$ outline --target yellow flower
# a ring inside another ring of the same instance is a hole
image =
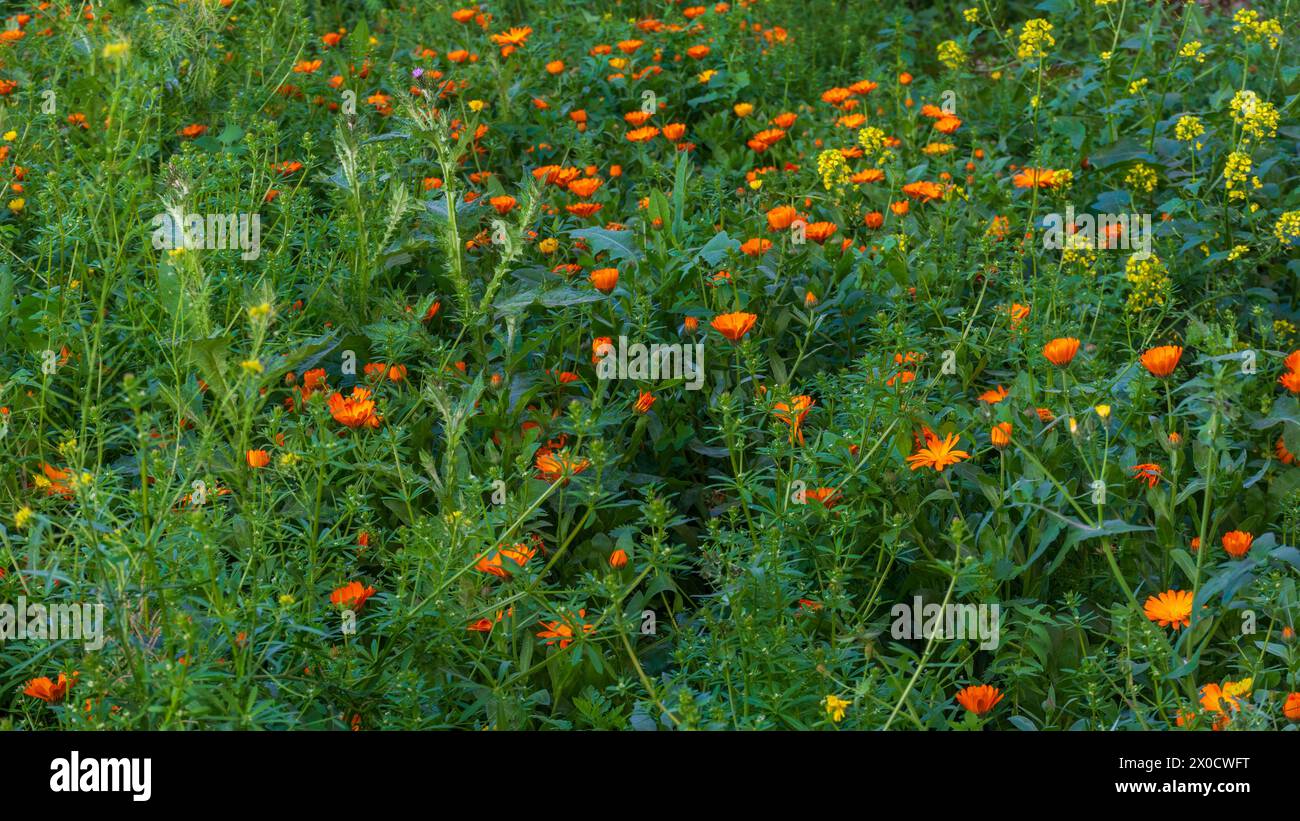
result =
[[[251,306],[247,309],[250,319],[259,320],[266,318],[271,313],[271,307],[269,303],[264,302],[258,305]]]
[[[281,595],[280,594],[278,601],[281,606],[289,606],[295,603],[296,601],[295,597],[290,594],[286,593]]]
[[[1111,412],[1111,407],[1107,404],[1099,404],[1094,407],[1094,410],[1101,419],[1108,419]]]
[[[25,199],[20,197],[9,201],[8,206],[10,210],[16,213],[21,212],[25,207]]]
[[[1019,43],[1017,53],[1017,57],[1022,60],[1046,57],[1048,53],[1048,49],[1054,45],[1056,41],[1051,34],[1053,27],[1050,22],[1042,18],[1034,18],[1026,22],[1019,36]]]
[[[474,99],[469,102],[469,108],[475,112],[479,112],[483,110],[486,105],[485,101],[478,99]]]
[[[841,721],[844,717],[846,709],[851,705],[851,701],[841,699],[834,695],[827,695],[823,701],[828,716],[832,721],[837,723]]]
[[[558,240],[554,238],[547,238],[538,243],[539,252],[549,255],[554,253],[558,250],[559,244]]]
[[[26,528],[35,515],[31,508],[27,506],[22,506],[16,513],[14,517],[14,522],[16,527],[21,530]]]
[[[738,103],[733,106],[733,111],[736,116],[740,118],[750,117],[755,107],[751,104],[746,102],[744,103]]]
[[[263,371],[263,367],[259,360],[255,359],[250,359],[241,362],[241,367],[246,373],[253,374],[261,374]]]
[[[103,48],[101,55],[103,58],[111,60],[119,60],[127,56],[130,47],[128,42],[124,41],[114,43],[106,44]]]
[[[16,139],[18,135],[16,130],[10,130],[4,133],[3,138],[6,142],[11,142]]]

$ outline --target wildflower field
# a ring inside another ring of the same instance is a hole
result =
[[[948,2],[488,0],[478,5],[362,0],[57,1],[6,5],[0,54],[0,729],[709,729],[1290,730],[1300,728],[1300,187],[1297,4],[1120,0]]]

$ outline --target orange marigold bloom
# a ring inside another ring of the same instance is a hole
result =
[[[506,195],[491,197],[488,202],[498,214],[503,215],[508,213],[517,206],[517,202],[514,197]]]
[[[1286,448],[1283,437],[1279,436],[1275,443],[1274,449],[1277,457],[1283,464],[1292,465],[1296,463],[1296,455],[1292,453]]]
[[[647,413],[656,401],[656,397],[651,393],[647,391],[640,391],[637,399],[633,406],[635,411],[642,414]]]
[[[757,315],[744,312],[733,312],[716,316],[710,323],[712,327],[733,343],[738,341],[750,331],[757,319]]]
[[[956,694],[956,699],[960,705],[973,714],[980,716],[988,713],[1001,701],[1004,695],[998,688],[990,685],[979,685],[975,686],[967,686]]]
[[[600,177],[588,177],[571,181],[568,186],[568,190],[575,195],[583,199],[587,199],[594,195],[604,182]]]
[[[608,561],[611,568],[616,569],[620,569],[626,566],[628,562],[628,557],[626,553],[623,549],[616,549],[609,557]]]
[[[1292,721],[1300,721],[1300,692],[1292,692],[1286,698],[1283,707],[1283,713],[1286,718]]]
[[[579,609],[578,614],[579,621],[574,621],[569,617],[565,617],[560,620],[542,623],[546,629],[537,633],[537,638],[546,639],[545,644],[550,645],[558,643],[561,650],[566,649],[572,643],[576,632],[580,631],[584,634],[594,633],[595,627],[580,620],[585,619],[586,613],[585,609]]]
[[[483,555],[475,566],[476,570],[498,577],[507,579],[511,577],[511,571],[503,563],[503,559],[509,559],[518,567],[523,568],[536,554],[537,550],[520,543],[516,543],[510,547],[499,548],[492,556]]]
[[[814,403],[812,397],[805,395],[793,396],[790,403],[779,402],[774,405],[773,413],[776,418],[790,426],[790,443],[793,444],[797,441],[800,445],[804,444],[804,439],[802,427],[807,415]]]
[[[1253,542],[1253,534],[1243,531],[1233,530],[1224,534],[1221,539],[1222,546],[1227,553],[1234,558],[1240,558],[1246,555],[1250,549]]]
[[[1051,363],[1059,367],[1065,367],[1069,365],[1077,353],[1080,343],[1077,338],[1068,337],[1053,339],[1044,346],[1042,353]]]
[[[912,471],[930,467],[940,472],[946,467],[957,463],[970,456],[968,452],[957,450],[956,447],[960,440],[958,435],[949,433],[942,442],[937,437],[926,433],[927,444],[906,459]]]
[[[1133,478],[1139,481],[1147,480],[1149,488],[1153,488],[1158,482],[1162,475],[1162,469],[1158,464],[1148,463],[1143,463],[1129,467],[1129,469],[1134,472]]]
[[[991,389],[984,392],[978,397],[979,400],[990,404],[996,404],[1000,402],[1008,396],[1008,392],[1003,386],[998,385],[996,389]]]
[[[1006,447],[1010,444],[1013,427],[1010,422],[1002,422],[993,426],[990,432],[990,437],[992,445],[997,448],[1001,449]]]
[[[619,279],[619,271],[615,268],[602,268],[591,271],[590,280],[595,288],[603,293],[608,294],[617,286]]]
[[[652,126],[645,127],[636,129],[627,133],[626,139],[631,142],[637,143],[649,141],[655,137],[660,133],[660,129]]]
[[[371,397],[370,391],[361,387],[354,387],[350,396],[345,398],[341,393],[336,392],[329,397],[328,406],[332,416],[336,421],[352,429],[365,427],[378,428],[382,419],[375,411],[375,403]]]
[[[817,222],[806,225],[805,234],[806,238],[820,245],[826,242],[838,230],[838,226],[832,222]]]
[[[270,461],[269,453],[265,450],[250,450],[246,450],[246,461],[249,467],[254,468],[262,468],[268,465]]]
[[[746,255],[755,257],[760,256],[767,252],[771,248],[772,242],[764,238],[752,238],[743,243],[740,250]]]
[[[535,466],[539,472],[539,478],[552,482],[562,479],[568,484],[570,476],[576,475],[586,470],[591,463],[586,458],[576,459],[563,452],[556,453],[547,448],[543,448],[538,451],[535,461]]]
[[[48,703],[55,703],[63,700],[70,686],[76,680],[76,672],[71,680],[65,673],[60,673],[56,682],[47,677],[39,677],[28,681],[24,690],[24,694],[44,701]]]
[[[189,139],[195,138],[207,132],[208,126],[200,124],[193,124],[183,127],[179,132],[180,136]]]
[[[1181,346],[1168,345],[1151,348],[1142,354],[1140,359],[1144,367],[1155,377],[1162,378],[1171,374],[1179,363],[1183,350]]]
[[[364,586],[359,582],[353,581],[336,589],[331,593],[330,600],[333,605],[360,612],[366,601],[378,591],[371,586]]]
[[[1013,177],[1013,185],[1018,188],[1049,188],[1054,187],[1061,181],[1056,177],[1057,172],[1051,169],[1045,169],[1025,168]]]
[[[1162,627],[1171,626],[1176,630],[1190,625],[1190,616],[1193,604],[1193,593],[1189,591],[1170,590],[1150,597],[1145,602],[1144,611],[1147,618]]]
[[[781,231],[787,229],[798,217],[798,212],[794,207],[784,205],[775,207],[767,211],[766,215],[768,222],[769,230],[774,231]]]
[[[919,181],[902,186],[902,192],[909,197],[925,202],[943,197],[943,187],[936,183],[927,181]]]

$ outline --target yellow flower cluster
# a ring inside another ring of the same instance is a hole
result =
[[[1243,9],[1238,10],[1234,16],[1233,32],[1244,36],[1247,43],[1267,41],[1270,49],[1277,49],[1282,32],[1282,28],[1276,19],[1261,19],[1257,10]]]
[[[1125,278],[1133,286],[1127,298],[1126,307],[1130,313],[1139,313],[1153,307],[1165,305],[1172,292],[1172,282],[1164,265],[1156,255],[1152,254],[1141,260],[1135,254],[1127,260]]]
[[[1179,56],[1193,61],[1197,63],[1205,63],[1206,56],[1203,50],[1203,45],[1200,41],[1194,40],[1183,45],[1179,52]]]
[[[850,183],[851,175],[847,162],[841,152],[835,149],[830,149],[821,152],[818,157],[817,164],[818,172],[822,179],[824,187],[828,191],[844,187]]]
[[[859,131],[857,137],[859,145],[863,148],[865,158],[873,160],[877,167],[893,157],[886,149],[888,137],[883,130],[873,127],[867,127]]]
[[[1284,212],[1275,224],[1273,234],[1284,245],[1291,246],[1300,241],[1300,210]]]
[[[1150,194],[1158,184],[1158,178],[1156,172],[1149,166],[1139,162],[1132,167],[1125,178],[1125,182],[1133,191]]]
[[[955,41],[950,39],[939,43],[937,47],[937,57],[940,62],[948,68],[955,71],[963,66],[967,57],[959,45]]]
[[[963,16],[966,22],[970,23],[974,23],[978,22],[980,12],[978,7],[971,7],[963,10]]]
[[[1053,27],[1050,22],[1042,18],[1034,18],[1026,22],[1019,36],[1019,43],[1017,53],[1017,57],[1022,60],[1046,57],[1050,47],[1054,46],[1056,41],[1051,34]]]
[[[1254,91],[1242,90],[1235,94],[1230,104],[1230,111],[1233,122],[1242,126],[1243,136],[1248,140],[1252,138],[1263,139],[1276,136],[1279,120],[1279,112],[1271,102],[1260,100]]]
[[[1223,174],[1224,178],[1224,184],[1231,200],[1245,200],[1247,196],[1247,180],[1254,189],[1260,189],[1262,185],[1258,178],[1251,176],[1253,165],[1250,155],[1242,152],[1234,151],[1228,155]]]
[[[1205,129],[1201,121],[1198,117],[1190,115],[1186,115],[1179,118],[1175,126],[1175,135],[1178,140],[1186,142],[1191,142],[1204,134]],[[1197,148],[1201,147],[1198,142]]]

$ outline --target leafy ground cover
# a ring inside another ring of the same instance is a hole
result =
[[[0,55],[0,728],[1293,729],[1300,717],[1297,576],[1300,566],[1299,166],[1294,5],[1055,0],[1029,2],[490,2],[458,8],[429,3],[193,0],[186,2],[39,3],[8,12]],[[55,636],[27,614],[64,612]]]

